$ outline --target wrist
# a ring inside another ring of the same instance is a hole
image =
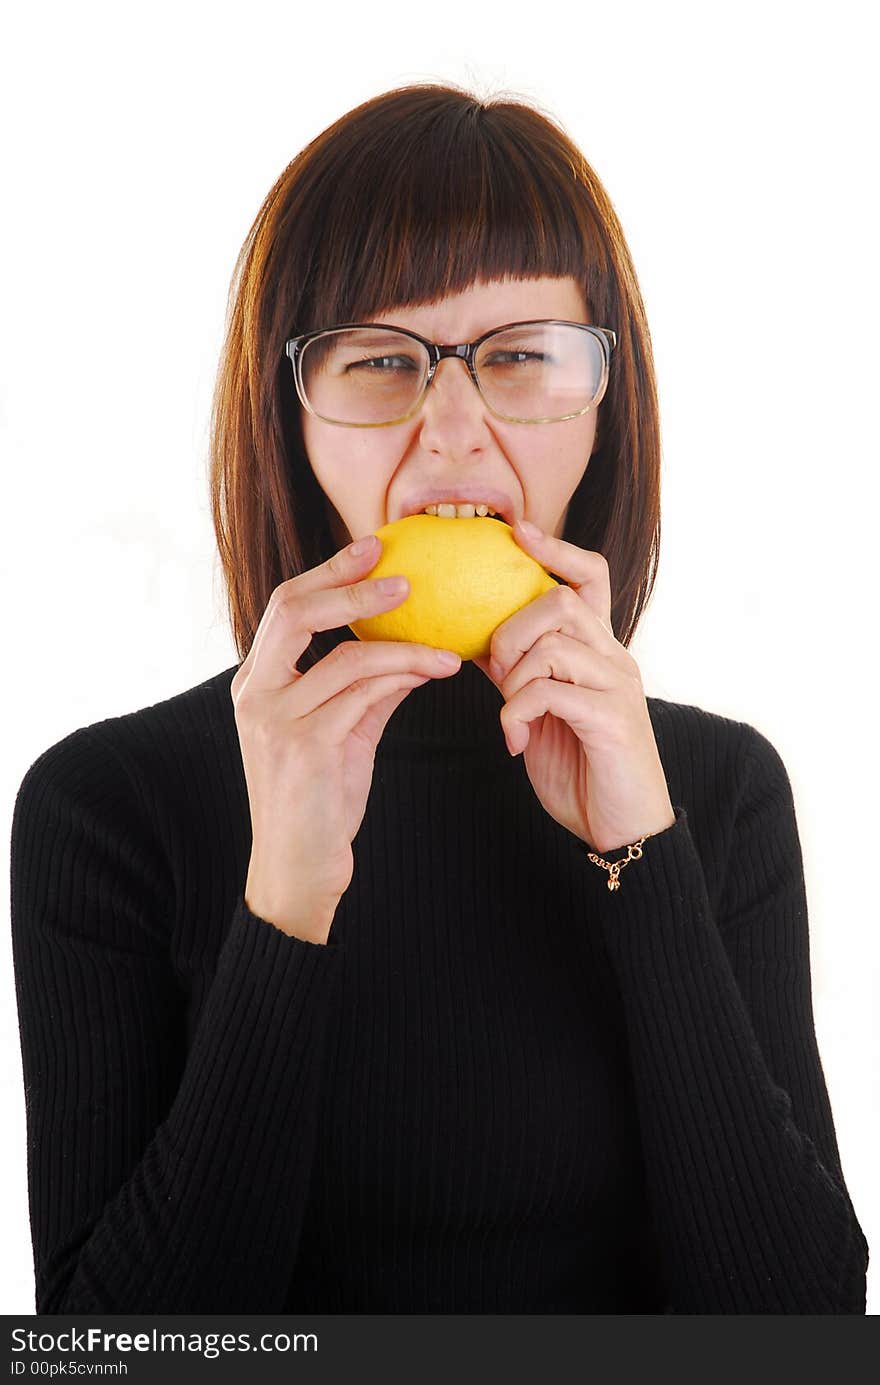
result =
[[[338,899],[320,901],[302,896],[294,901],[289,892],[278,894],[262,887],[257,883],[247,882],[244,892],[244,903],[251,913],[288,935],[306,941],[322,945],[326,944],[338,904]]]

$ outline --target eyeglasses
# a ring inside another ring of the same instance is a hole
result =
[[[492,414],[503,420],[520,423],[549,423],[578,417],[598,405],[607,387],[611,354],[617,342],[616,333],[610,329],[559,320],[536,320],[506,324],[486,333],[473,342],[440,346],[409,330],[382,324],[344,324],[288,339],[285,350],[292,363],[297,394],[305,409],[328,423],[352,427],[383,427],[406,421],[420,408],[440,361],[450,356],[465,361],[473,383]]]

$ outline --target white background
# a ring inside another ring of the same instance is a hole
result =
[[[23,6],[5,22],[1,48],[3,330],[0,336],[4,710],[0,796],[5,870],[14,793],[37,754],[75,728],[167,698],[238,661],[226,623],[207,500],[207,422],[231,273],[237,252],[265,193],[298,149],[346,110],[387,88],[414,80],[446,80],[534,101],[562,122],[607,186],[634,255],[656,349],[664,443],[662,557],[655,594],[632,648],[649,692],[753,723],[780,751],[793,785],[807,878],[816,1027],[849,1189],[869,1244],[880,1243],[876,1171],[878,1039],[871,1017],[878,962],[876,855],[878,766],[875,597],[878,338],[876,107],[866,4],[579,4],[570,9],[458,3],[362,5],[343,19],[336,7],[257,2],[231,9],[205,4]],[[26,1184],[24,1106],[7,907],[0,942],[3,1144],[1,1309],[9,1314],[34,1311]]]

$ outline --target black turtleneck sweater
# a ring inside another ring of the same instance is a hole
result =
[[[394,713],[379,744],[367,812],[354,844],[355,872],[324,946],[289,937],[242,903],[251,843],[248,800],[230,694],[233,668],[160,704],[77,730],[43,753],[27,772],[16,800],[12,836],[12,926],[28,1122],[28,1165],[38,1313],[864,1313],[868,1248],[846,1189],[814,1030],[802,859],[789,779],[775,748],[757,729],[684,704],[647,699],[677,819],[622,871],[616,894],[582,842],[548,816],[503,740],[500,691],[470,662],[456,675],[414,689]]]

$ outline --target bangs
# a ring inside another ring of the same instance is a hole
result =
[[[583,290],[590,313],[600,306],[607,269],[603,243],[591,216],[591,203],[577,173],[577,150],[566,158],[566,137],[558,131],[543,141],[532,120],[526,129],[516,105],[482,106],[469,102],[439,111],[433,101],[423,111],[413,110],[389,132],[386,121],[373,132],[369,120],[359,126],[357,142],[350,149],[342,136],[337,167],[325,178],[310,282],[300,303],[305,318],[298,331],[355,321],[367,321],[394,308],[426,304],[488,279],[573,276]]]

